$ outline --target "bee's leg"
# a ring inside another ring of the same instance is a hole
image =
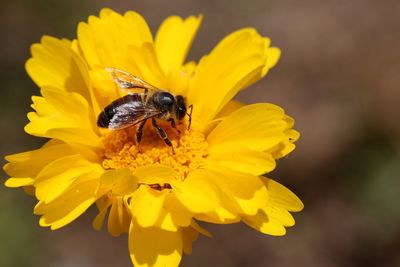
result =
[[[147,102],[148,90],[149,89],[144,89],[144,102]]]
[[[136,136],[137,140],[137,144],[138,152],[142,152],[140,150],[140,144],[142,137],[143,129],[145,124],[147,120],[143,120],[140,124],[138,128]]]
[[[180,135],[181,133],[181,131],[180,130],[176,128],[176,123],[174,119],[172,118],[168,119],[168,120],[170,123],[172,128],[174,128]]]
[[[190,130],[192,119],[193,105],[191,105],[187,108],[190,109],[190,113],[185,114],[188,115],[189,119],[188,131]]]
[[[155,119],[156,118],[152,118],[152,122],[153,126],[157,129],[159,134],[166,144],[172,148],[172,151],[174,155],[175,153],[175,152],[171,142],[168,137],[166,133],[157,123]]]

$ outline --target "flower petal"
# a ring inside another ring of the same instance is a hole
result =
[[[101,10],[100,17],[90,16],[88,23],[80,23],[78,27],[78,42],[82,52],[87,62],[91,68],[98,67],[114,67],[127,70],[130,64],[127,58],[128,52],[128,47],[133,46],[140,47],[143,43],[148,42],[152,43],[152,36],[147,24],[139,14],[132,11],[128,12],[123,16],[107,8]]]
[[[273,68],[277,63],[280,57],[281,53],[280,49],[276,47],[270,47],[270,42],[271,42],[269,38],[265,37],[264,39],[263,37],[265,44],[265,55],[267,55],[267,61],[263,69],[262,75],[265,76],[271,68]]]
[[[258,212],[258,210],[266,206],[268,199],[267,191],[262,181],[259,177],[251,175],[238,173],[226,170],[218,172],[210,172],[209,178],[219,187],[226,197],[225,203],[234,213],[254,215]]]
[[[236,212],[230,210],[235,210],[228,206],[230,206],[232,201],[231,199],[227,199],[227,201],[225,196],[223,196],[221,202],[223,206],[217,207],[214,211],[201,214],[197,214],[194,218],[197,220],[206,222],[210,223],[221,224],[229,224],[236,223],[240,221],[240,217],[239,216]]]
[[[284,134],[287,124],[284,119],[284,111],[277,106],[271,104],[261,103],[257,104],[247,105],[239,109],[232,113],[227,117],[208,135],[207,140],[209,144],[209,149],[210,153],[221,153],[226,151],[227,146],[232,146],[236,145],[245,147],[251,150],[260,151],[264,151],[277,145],[284,139]]]
[[[286,230],[285,228],[280,221],[268,216],[262,212],[260,212],[260,213],[254,216],[244,216],[241,220],[249,226],[262,233],[271,235],[276,236],[282,236],[286,234]]]
[[[165,210],[164,210],[166,214],[164,216],[170,220],[170,231],[176,231],[177,226],[178,227],[186,227],[190,225],[192,220],[193,215],[179,200],[174,192],[174,190],[172,190],[172,194],[168,194],[165,200],[165,202],[164,206]],[[160,227],[167,230],[167,228],[166,228],[161,225]],[[167,221],[164,218],[163,222]]]
[[[294,142],[295,142],[299,139],[300,135],[300,133],[293,129],[292,128],[294,124],[294,119],[288,116],[285,116],[284,120],[287,122],[287,126],[285,132],[284,131],[285,136],[284,138],[279,144],[272,148],[268,150],[269,154],[270,152],[274,158],[277,159],[281,158],[285,156],[295,149],[295,145]]]
[[[199,233],[191,227],[184,227],[186,228],[182,228],[183,246],[183,250],[185,254],[191,254],[192,250],[192,244],[198,237]]]
[[[131,220],[131,218],[123,201],[122,198],[118,197],[120,198],[114,198],[111,207],[108,220],[108,231],[111,235],[115,237],[120,235],[125,232],[128,232]]]
[[[269,195],[269,202],[272,202],[273,204],[286,209],[289,211],[296,212],[301,211],[304,207],[303,203],[301,201],[294,193],[284,186],[277,182],[271,179],[262,177],[262,180],[268,191]]]
[[[98,164],[89,162],[79,154],[78,155],[66,156],[58,159],[45,166],[39,173],[35,181],[36,195],[38,199],[47,203],[52,201],[63,193],[69,186],[78,181],[85,180],[89,177],[98,178],[103,171],[102,167]]]
[[[276,236],[285,235],[286,232],[285,227],[293,226],[295,222],[289,211],[293,211],[296,212],[302,210],[304,206],[298,197],[285,187],[271,179],[265,178],[261,178],[268,191],[269,199],[266,206],[254,216],[244,216],[243,221],[251,227],[265,234],[276,235]]]
[[[84,61],[71,47],[71,43],[67,41],[48,36],[44,36],[41,40],[41,43],[32,45],[31,49],[32,57],[26,62],[26,69],[29,75],[39,87],[48,86],[56,87],[69,92],[75,92],[85,97],[87,101],[90,101],[89,76]]]
[[[42,92],[43,98],[39,97],[32,98],[34,102],[33,106],[37,112],[30,112],[28,116],[30,123],[25,126],[25,131],[30,134],[37,136],[57,139],[69,143],[75,143],[98,147],[102,147],[101,141],[98,135],[98,129],[95,125],[95,118],[86,100],[78,94],[74,93],[66,92],[50,87],[43,87]]]
[[[177,16],[172,16],[164,20],[157,33],[155,40],[155,46],[158,59],[166,75],[172,72],[180,71],[190,47],[200,25],[203,16],[196,17],[192,16],[184,20]]]
[[[34,213],[37,214],[42,215],[39,222],[40,225],[45,227],[50,225],[52,230],[60,228],[73,221],[88,209],[96,200],[95,192],[99,182],[95,179],[92,179],[79,184],[71,188],[59,197],[49,203],[45,203],[44,201],[40,201],[35,207]]]
[[[245,173],[257,176],[264,174],[271,171],[275,168],[276,164],[274,159],[271,154],[259,151],[253,151],[235,144],[231,146],[227,145],[225,151],[223,152],[219,150],[213,153],[211,152],[207,158],[207,164],[205,168],[214,170],[215,171],[219,171],[221,167],[228,168],[234,171]]]
[[[129,236],[129,248],[131,259],[135,267],[146,266],[162,267],[164,266],[173,267],[179,265],[182,255],[183,242],[181,230],[174,232],[166,231],[156,227],[144,228],[132,222],[130,229]]]
[[[164,191],[159,192],[153,190],[147,185],[141,185],[135,192],[132,197],[130,203],[130,208],[132,216],[141,227],[149,227],[154,226],[160,217],[164,203],[165,198],[168,192]]]
[[[231,100],[226,104],[216,116],[217,119],[221,119],[229,115],[233,112],[244,106],[245,106],[245,104],[241,102],[235,100]]]
[[[174,191],[176,195],[179,200],[187,209],[193,213],[199,213],[208,212],[212,211],[220,205],[220,191],[208,176],[209,172],[205,170],[198,169],[190,173],[186,179],[181,183],[176,183],[174,186]]]
[[[92,225],[94,229],[100,231],[104,223],[105,218],[108,212],[108,208],[109,208],[111,204],[109,204],[109,205],[100,210],[98,214],[96,216],[92,223]]]
[[[202,58],[196,70],[192,85],[188,93],[188,103],[194,104],[193,116],[198,118],[204,123],[209,122],[233,97],[242,88],[258,80],[262,77],[262,72],[267,60],[265,53],[265,43],[262,37],[253,29],[243,29],[229,35],[220,42],[217,46],[209,55]]]
[[[146,184],[156,184],[173,183],[175,179],[173,178],[177,175],[176,174],[175,170],[169,167],[159,164],[150,164],[152,165],[148,165],[140,167],[135,170],[135,175],[137,178],[139,183]]]
[[[102,195],[110,191],[113,195],[120,196],[124,196],[132,194],[136,190],[138,186],[138,179],[127,169],[120,169],[118,170],[108,170],[103,173],[100,178],[99,192],[98,193]]]
[[[12,177],[8,179],[7,179],[5,183],[5,186],[14,188],[15,187],[19,187],[31,185],[34,183],[34,179],[32,178],[16,178]],[[5,167],[8,167],[6,166],[10,164],[6,164]]]
[[[28,185],[33,183],[34,179],[37,175],[46,165],[55,160],[61,157],[74,153],[71,148],[71,147],[65,144],[57,144],[55,145],[51,145],[45,146],[39,149],[20,153],[6,156],[5,159],[10,162],[4,166],[4,171],[11,176],[15,176],[6,181],[5,185],[9,187],[18,187]]]
[[[142,46],[138,47],[131,46],[129,49],[129,54],[128,58],[134,67],[131,72],[133,74],[141,78],[148,83],[160,88],[164,88],[166,78],[158,61],[155,49],[153,44],[149,43],[144,43]]]

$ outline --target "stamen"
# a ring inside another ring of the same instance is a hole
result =
[[[143,137],[140,146],[140,152],[136,143],[136,129],[132,128],[125,130],[111,132],[104,137],[103,141],[105,145],[104,158],[102,164],[105,169],[118,169],[127,168],[134,172],[136,168],[147,165],[160,163],[161,164],[173,168],[177,173],[176,179],[183,180],[190,172],[203,166],[204,160],[208,153],[208,146],[204,134],[194,129],[187,131],[182,125],[181,135],[167,124],[159,123],[165,130],[174,148],[175,154],[173,154],[171,148],[165,144],[158,134],[151,125],[146,125],[143,131]],[[151,184],[150,186],[156,190],[169,189],[171,186],[167,184],[157,185]]]

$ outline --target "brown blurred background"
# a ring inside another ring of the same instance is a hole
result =
[[[36,148],[44,141],[27,135],[23,131],[32,94],[38,94],[38,90],[25,73],[24,63],[29,56],[29,46],[45,34],[61,37],[75,38],[77,24],[104,7],[110,7],[121,12],[132,9],[144,15],[154,32],[163,19],[172,14],[184,16],[203,13],[204,21],[189,56],[196,60],[209,51],[227,34],[239,28],[251,26],[268,36],[283,52],[279,65],[265,78],[237,98],[245,102],[272,102],[281,106],[296,119],[296,128],[303,134],[296,150],[285,159],[280,160],[278,167],[270,176],[292,189],[304,201],[305,211],[295,215],[297,224],[283,237],[266,236],[242,225],[206,225],[214,234],[213,239],[201,238],[195,243],[193,255],[184,257],[181,266],[274,266],[279,267],[302,266],[312,267],[355,266],[400,266],[400,122],[400,2],[395,0],[376,1],[360,0],[349,1],[233,0],[198,1],[192,0],[113,0],[103,1],[15,0],[0,2],[0,53],[1,107],[0,120],[2,124],[0,148],[2,164],[4,155]],[[95,214],[91,211],[67,227],[55,232],[38,226],[38,218],[31,213],[35,201],[20,190],[12,190],[0,186],[0,266],[82,267],[131,266],[126,237],[112,238],[104,231],[95,233],[90,224]],[[2,173],[2,182],[7,176]]]

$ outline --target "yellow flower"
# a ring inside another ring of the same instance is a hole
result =
[[[200,233],[210,237],[208,232],[198,225],[198,221],[222,224],[242,222],[263,233],[273,235],[285,235],[285,227],[294,225],[294,220],[289,212],[301,211],[303,204],[293,193],[278,183],[262,176],[275,168],[276,160],[292,152],[299,133],[292,129],[294,122],[280,107],[265,103],[245,105],[232,101],[236,93],[262,78],[279,61],[280,49],[270,46],[270,40],[250,28],[239,30],[226,37],[207,55],[198,62],[184,62],[202,18],[194,16],[184,19],[175,16],[167,18],[162,24],[154,39],[144,19],[137,13],[131,11],[121,15],[109,9],[103,9],[98,17],[90,16],[87,23],[80,22],[75,40],[59,39],[47,36],[31,48],[32,57],[26,63],[27,72],[41,90],[41,95],[32,97],[34,111],[28,114],[29,122],[24,129],[28,134],[51,139],[39,149],[8,156],[4,169],[11,177],[4,183],[9,187],[24,187],[39,200],[33,212],[41,216],[39,223],[54,230],[69,224],[95,203],[99,211],[93,222],[94,229],[100,229],[106,217],[108,230],[114,236],[129,232],[129,250],[134,266],[178,266],[183,252],[190,253],[192,243]],[[115,131],[98,128],[96,124],[97,118],[103,108],[123,95],[106,70],[107,66],[129,72],[158,87],[184,96],[188,105],[193,105],[192,126],[189,131],[187,119],[178,127],[181,133],[159,120],[172,142],[175,154],[163,141],[151,125],[145,126],[141,149],[136,148],[136,127]]]

